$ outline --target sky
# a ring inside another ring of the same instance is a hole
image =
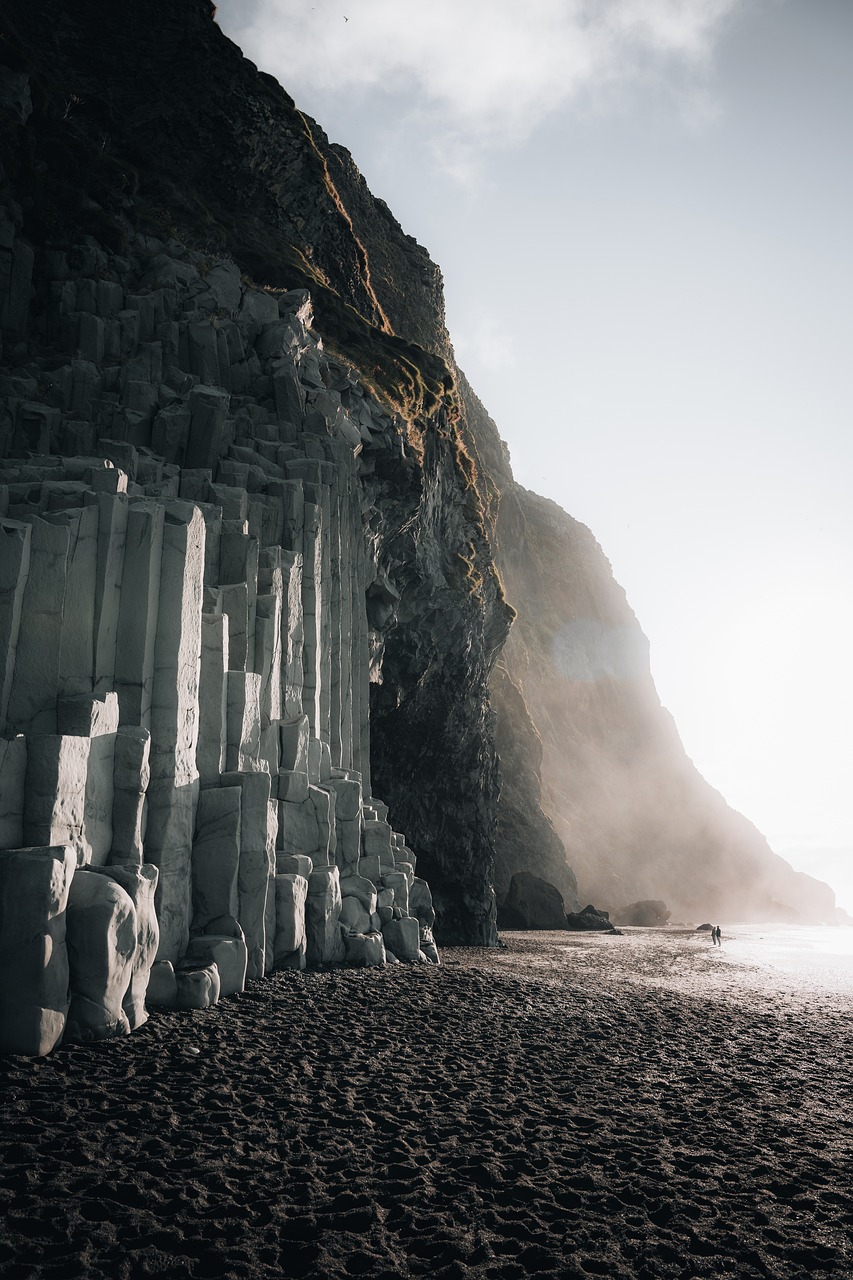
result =
[[[654,681],[697,768],[795,866],[833,884],[840,904],[853,914],[853,318],[853,3],[842,0],[361,0],[219,0],[217,17],[222,29],[354,158],[369,184],[444,271],[447,321],[458,360],[509,444],[516,480],[551,499],[593,529],[650,642]]]

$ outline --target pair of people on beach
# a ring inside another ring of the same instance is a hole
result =
[[[714,926],[711,930],[712,945],[721,946],[721,926]]]

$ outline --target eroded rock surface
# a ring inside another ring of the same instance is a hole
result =
[[[566,910],[562,895],[555,886],[528,872],[517,872],[512,878],[507,896],[499,910],[498,921],[501,928],[529,930],[560,930],[566,928]]]

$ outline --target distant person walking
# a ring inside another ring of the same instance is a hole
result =
[[[721,926],[714,926],[712,929],[712,940],[714,945],[721,946]]]

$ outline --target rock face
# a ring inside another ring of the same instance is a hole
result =
[[[578,912],[569,913],[566,918],[566,928],[573,931],[592,932],[618,932],[610,920],[607,912],[601,911],[589,904]]]
[[[56,938],[56,965],[28,959],[29,1009],[16,1041],[41,1050],[62,1035],[64,893],[113,895],[113,912],[93,908],[103,1009],[79,1034],[111,1034],[139,1016],[138,985],[150,962],[152,930],[120,912],[120,867],[156,884],[156,998],[197,1009],[215,1000],[249,980],[278,965],[439,958],[433,941],[495,942],[495,898],[519,871],[547,876],[571,908],[579,905],[566,854],[603,902],[662,894],[692,915],[668,884],[702,856],[692,889],[723,915],[727,883],[739,883],[742,903],[829,902],[832,895],[790,871],[693,773],[653,692],[642,636],[591,535],[554,506],[515,486],[498,433],[455,365],[444,325],[439,270],[367,189],[354,164],[217,30],[209,0],[142,0],[131,8],[81,0],[7,1],[2,15],[6,94],[0,104],[0,852],[34,848],[46,866],[77,865],[70,883],[46,889],[22,852],[6,860],[4,875],[36,876],[27,939]],[[69,988],[96,1007],[80,930],[76,929]],[[132,933],[125,992],[119,956]]]
[[[560,930],[566,928],[566,917],[565,904],[561,893],[552,884],[527,872],[517,872],[512,878],[507,896],[498,913],[498,923],[501,928],[531,930]]]
[[[613,913],[614,922],[619,925],[647,927],[657,927],[666,925],[671,917],[671,911],[663,901],[657,900],[647,900],[630,904]]]
[[[671,717],[661,706],[649,668],[648,643],[591,531],[550,502],[514,483],[506,450],[491,419],[463,379],[461,392],[481,482],[499,570],[517,617],[490,683],[502,760],[519,758],[528,767],[524,799],[510,786],[500,798],[496,860],[498,893],[504,893],[513,870],[529,870],[555,883],[571,906],[577,894],[614,908],[629,901],[664,898],[679,918],[701,918],[833,920],[834,896],[827,886],[797,872],[771,851],[760,833],[705,782],[686,755]],[[558,842],[543,840],[535,801],[540,799]],[[526,723],[534,730],[533,748]],[[523,767],[514,774],[523,783]]]

